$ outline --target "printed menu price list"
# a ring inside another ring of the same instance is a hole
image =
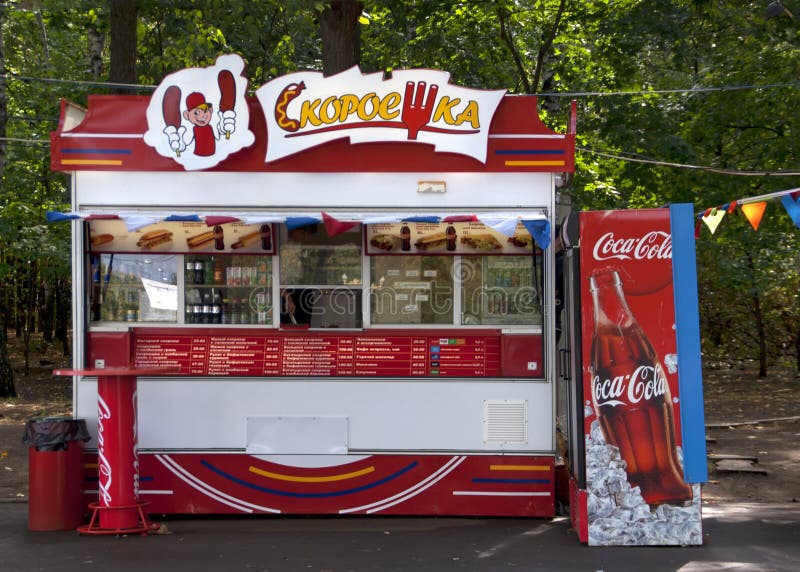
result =
[[[335,336],[283,335],[222,336],[218,335],[167,335],[146,334],[135,337],[135,363],[137,367],[169,367],[179,370],[181,375],[236,376],[312,376],[397,377],[454,376],[467,377],[500,375],[500,341],[498,336],[476,336],[452,338],[412,335],[339,335]]]
[[[423,338],[393,336],[391,337],[356,337],[355,342],[355,357],[354,376],[387,376],[398,377],[421,376],[427,375],[427,363],[426,359],[427,339]]]
[[[429,338],[430,350],[430,360],[429,375],[434,376],[459,377],[492,376],[499,376],[501,372],[500,349],[500,339],[496,337],[473,337]]]

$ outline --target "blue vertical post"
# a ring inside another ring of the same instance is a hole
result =
[[[696,259],[695,248],[693,205],[685,203],[670,205],[673,274],[678,362],[678,372],[684,468],[684,475],[686,483],[702,483],[708,480],[702,375]]]

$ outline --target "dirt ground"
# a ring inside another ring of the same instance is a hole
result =
[[[707,504],[723,504],[727,502],[800,502],[800,376],[793,372],[773,369],[767,378],[759,380],[755,371],[744,369],[709,369],[704,372],[705,410],[710,481],[703,487],[703,497]],[[16,373],[17,398],[0,398],[0,502],[27,500],[28,448],[21,441],[27,420],[53,416],[68,416],[71,412],[71,378],[53,378],[51,370],[70,366],[69,361],[53,348],[31,354],[31,375],[23,375],[19,343],[10,331],[9,341],[12,360]],[[734,462],[733,471],[725,471],[721,466]],[[731,456],[745,457],[739,460],[723,459]]]

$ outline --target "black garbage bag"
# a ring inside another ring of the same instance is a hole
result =
[[[85,420],[81,419],[59,418],[46,418],[37,420],[31,420],[26,423],[25,432],[22,439],[23,444],[34,447],[39,451],[66,451],[69,441],[88,441],[92,438],[88,431]]]

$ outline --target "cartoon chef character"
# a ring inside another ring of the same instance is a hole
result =
[[[186,109],[182,114],[184,119],[193,125],[191,135],[188,141],[184,138],[186,130],[182,125],[179,130],[168,125],[164,131],[169,140],[170,147],[177,153],[181,152],[194,142],[194,154],[203,157],[214,156],[216,149],[216,142],[220,137],[220,133],[225,133],[227,137],[236,130],[236,114],[234,110],[218,111],[218,122],[215,130],[211,123],[213,118],[213,105],[205,100],[205,96],[199,92],[192,92],[186,98]]]

